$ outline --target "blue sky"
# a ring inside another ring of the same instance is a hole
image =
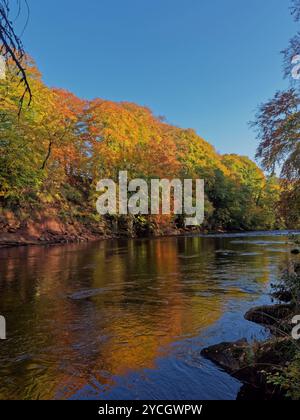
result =
[[[150,107],[156,115],[164,115],[169,122],[179,126],[193,128],[222,153],[237,153],[254,156],[257,143],[255,135],[248,126],[248,121],[252,119],[258,104],[271,97],[275,91],[285,87],[287,82],[282,80],[282,62],[280,51],[287,46],[289,38],[295,34],[297,26],[289,15],[289,0],[61,0],[28,0],[30,7],[30,20],[23,37],[26,49],[36,61],[48,86],[64,87],[82,97],[89,98],[99,97],[117,101],[131,101]]]

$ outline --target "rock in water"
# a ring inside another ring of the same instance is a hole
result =
[[[299,255],[300,254],[300,250],[298,249],[294,249],[290,252],[294,255]]]
[[[72,300],[83,300],[99,295],[104,293],[106,289],[102,289],[92,289],[82,290],[78,292],[76,292],[70,295],[68,295],[68,298]]]
[[[293,307],[289,304],[281,304],[283,305],[278,305],[266,306],[256,307],[248,311],[245,315],[245,319],[252,322],[263,325],[267,326],[271,326],[276,325],[278,321],[283,320],[287,318],[291,315]]]
[[[201,355],[207,359],[210,360],[222,368],[227,372],[232,374],[237,371],[241,369],[245,364],[245,354],[248,347],[247,340],[243,339],[233,343],[222,343],[206,348],[202,350]]]
[[[282,367],[290,360],[291,352],[286,350],[290,348],[290,343],[291,339],[289,337],[284,339],[272,340],[265,343],[260,343],[248,344],[246,340],[241,340],[234,343],[223,343],[206,348],[202,350],[201,355],[221,367],[228,373],[248,386],[247,394],[253,394],[253,390],[259,390],[260,398],[267,400],[280,399],[284,399],[284,391],[279,387],[273,385],[268,382],[268,373],[274,373],[278,371],[278,366]],[[242,398],[247,400],[247,395],[243,394]]]

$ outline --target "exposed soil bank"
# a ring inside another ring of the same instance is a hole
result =
[[[0,248],[7,247],[35,245],[61,244],[109,239],[124,237],[128,238],[145,237],[175,236],[190,233],[196,230],[189,230],[181,229],[168,225],[152,225],[150,231],[149,229],[134,225],[133,219],[128,218],[120,221],[105,219],[99,221],[92,218],[69,218],[65,220],[57,216],[55,209],[50,209],[46,212],[36,212],[30,215],[18,215],[13,212],[7,211],[0,212]]]
[[[60,243],[79,242],[95,240],[102,238],[110,237],[110,232],[106,231],[103,226],[90,226],[82,224],[75,220],[64,222],[50,213],[47,217],[42,213],[36,213],[30,218],[23,218],[17,217],[13,212],[6,212],[0,216],[0,247],[35,245]]]
[[[27,212],[5,210],[0,207],[0,248],[7,247],[37,245],[62,244],[92,241],[121,238],[149,238],[173,236],[180,236],[188,234],[212,234],[241,233],[246,232],[241,230],[227,232],[223,230],[208,230],[201,227],[182,228],[169,220],[161,221],[149,220],[145,223],[131,216],[127,216],[119,219],[113,218],[101,218],[97,219],[93,214],[81,214],[74,217],[70,211],[67,217],[60,214],[61,210],[51,207],[46,210]]]

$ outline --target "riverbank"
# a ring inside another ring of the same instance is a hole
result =
[[[0,247],[26,246],[33,245],[42,245],[62,243],[81,242],[95,240],[102,238],[107,238],[111,236],[104,226],[93,224],[88,225],[71,219],[67,222],[57,217],[52,210],[47,215],[43,212],[37,212],[29,218],[29,214],[17,214],[13,212],[7,211],[1,213],[0,222]]]
[[[172,217],[151,216],[147,217],[134,216],[111,217],[113,216],[101,217],[93,213],[92,208],[87,211],[65,212],[55,207],[49,207],[46,209],[36,210],[24,209],[17,211],[6,210],[0,207],[0,248],[11,247],[76,243],[125,238],[154,238],[180,236],[195,234],[199,234],[215,236],[223,236],[249,233],[249,231],[238,229],[233,229],[227,230],[221,229],[213,229],[206,226],[201,227],[185,228]],[[261,230],[255,231],[252,230],[253,234],[266,231]]]
[[[25,213],[20,214],[10,211],[2,211],[0,214],[0,248],[9,247],[43,245],[77,243],[122,238],[177,236],[193,232],[200,233],[201,229],[183,229],[169,223],[161,223],[153,221],[147,222],[133,219],[132,217],[123,218],[100,218],[96,216],[77,215],[66,218],[57,216],[57,209],[47,209],[47,212],[43,211],[35,212],[31,214]]]
[[[293,263],[286,273],[282,285],[272,285],[276,289],[272,295],[273,298],[283,303],[267,306],[256,307],[248,311],[245,315],[245,319],[268,328],[271,333],[271,338],[263,342],[250,343],[243,339],[236,342],[225,342],[206,348],[201,352],[202,356],[213,362],[244,384],[237,399],[251,399],[252,395],[261,399],[267,400],[290,399],[299,399],[299,382],[295,385],[294,381],[299,381],[299,349],[296,341],[291,334],[294,326],[292,321],[295,315],[299,313],[300,263]],[[296,250],[291,252],[297,256]]]

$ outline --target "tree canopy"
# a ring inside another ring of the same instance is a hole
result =
[[[255,119],[252,125],[257,132],[257,136],[260,143],[257,152],[257,158],[261,160],[264,169],[272,174],[280,172],[283,192],[281,196],[280,205],[281,213],[284,217],[289,227],[295,228],[299,226],[300,222],[300,216],[299,212],[300,204],[300,89],[299,80],[293,79],[293,67],[296,62],[292,59],[296,56],[299,57],[300,47],[300,33],[297,33],[290,41],[288,48],[283,52],[284,60],[284,75],[289,78],[291,86],[288,90],[276,92],[273,98],[260,106]],[[297,22],[300,18],[300,0],[292,0],[291,13]]]
[[[278,189],[275,180],[268,179],[256,165],[247,158],[236,155],[221,155],[193,130],[176,127],[154,116],[150,109],[127,102],[120,103],[99,99],[89,101],[81,99],[69,92],[61,89],[51,89],[44,84],[40,74],[33,61],[26,57],[27,76],[32,90],[32,102],[30,107],[26,107],[18,118],[17,111],[22,90],[16,71],[9,72],[6,79],[0,81],[0,199],[3,207],[40,208],[54,207],[58,213],[82,217],[87,214],[96,214],[96,185],[99,180],[108,177],[117,180],[119,170],[127,170],[130,178],[138,177],[147,180],[151,178],[204,178],[206,183],[206,223],[204,227],[208,229],[260,229],[276,227],[278,223],[273,205]],[[174,215],[168,223],[180,223]]]

